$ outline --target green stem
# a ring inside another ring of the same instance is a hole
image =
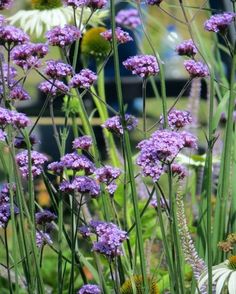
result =
[[[144,78],[143,81],[142,86],[142,90],[143,106],[143,129],[144,137],[146,140],[147,133],[146,135],[147,131],[146,116],[146,92],[147,78]]]

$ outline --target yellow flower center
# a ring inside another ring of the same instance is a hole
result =
[[[62,6],[62,1],[60,0],[31,0],[31,4],[33,9],[36,9],[43,10],[57,8]]]
[[[143,280],[141,275],[135,275],[132,280],[133,280],[134,285],[136,288],[136,293],[138,294],[142,294],[144,293],[143,286]],[[134,293],[131,279],[125,281],[120,290],[121,290],[121,294],[132,294]],[[157,283],[155,279],[152,279],[148,278],[149,294],[159,294],[159,291]]]
[[[233,255],[228,258],[229,262],[229,266],[233,269],[236,270],[236,255]]]

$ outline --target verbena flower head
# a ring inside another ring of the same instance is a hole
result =
[[[0,205],[0,228],[6,228],[10,219],[11,215],[11,205],[9,204],[2,204],[4,205]],[[19,214],[19,210],[15,205],[14,209],[14,213],[15,215]]]
[[[41,91],[47,95],[51,94],[50,95],[55,97],[62,94],[66,94],[69,90],[68,86],[66,84],[59,80],[51,80],[49,81],[45,81],[41,83],[40,83],[38,87],[40,91]]]
[[[192,78],[199,77],[204,77],[209,76],[209,73],[207,65],[200,61],[191,60],[187,60],[183,62],[185,63],[184,64],[185,68],[188,72]]]
[[[57,60],[50,60],[46,62],[45,74],[49,76],[50,78],[55,79],[59,79],[67,77],[72,75],[72,67],[69,65]]]
[[[175,49],[179,56],[180,55],[185,55],[191,57],[192,57],[198,53],[196,52],[198,52],[196,47],[192,40],[190,39],[191,40],[186,40],[182,42],[182,43],[175,47],[177,48]]]
[[[81,7],[83,7],[87,4],[88,0],[63,0],[64,5],[67,6],[71,6],[76,9],[76,8]]]
[[[5,109],[0,107],[0,127],[1,125],[4,129],[7,125],[11,125],[15,127],[16,128],[23,128],[27,127],[30,123],[30,121],[26,115],[22,113],[18,113],[17,111]]]
[[[182,165],[177,163],[173,163],[171,166],[172,175],[178,179],[178,180],[182,180],[187,176],[187,172],[186,168]]]
[[[24,138],[21,136],[17,136],[14,141],[14,147],[18,149],[25,149],[27,148],[27,144],[26,143],[25,138]],[[33,134],[29,136],[29,140],[31,145],[32,146],[40,142],[38,141],[37,137]]]
[[[11,183],[12,184],[8,183],[4,183],[1,188],[0,193],[0,205],[6,204],[10,203],[10,192],[11,190],[14,195],[15,193],[16,188],[15,184]]]
[[[65,155],[61,158],[61,162],[65,168],[74,170],[75,171],[84,171],[86,175],[88,175],[93,174],[95,170],[95,166],[93,162],[86,157],[85,155],[79,154],[77,152],[73,152]]]
[[[67,46],[71,45],[77,40],[81,37],[81,33],[79,29],[76,27],[72,25],[67,25],[63,26],[57,26],[50,30],[46,33],[46,37],[48,40],[48,44],[52,46],[57,46],[63,48]]]
[[[224,12],[226,13],[218,14],[214,15],[210,17],[210,19],[205,22],[204,25],[205,30],[215,32],[224,32],[233,21],[234,21],[236,14],[231,12]]]
[[[128,32],[123,31],[120,27],[117,27],[115,30],[115,36],[118,44],[124,44],[130,41],[133,41],[132,37],[130,36]],[[112,42],[112,29],[109,29],[109,30],[102,32],[101,35],[104,39],[110,42]]]
[[[137,9],[128,9],[126,10],[120,10],[117,14],[115,19],[117,24],[123,26],[134,29],[135,28],[141,24],[141,21],[139,16],[138,11]]]
[[[39,248],[41,248],[46,245],[52,245],[53,243],[53,242],[49,234],[44,232],[41,230],[36,232],[36,246]]]
[[[102,123],[102,127],[107,129],[109,131],[118,135],[122,135],[124,132],[122,125],[121,117],[119,116],[114,116],[110,118],[103,124]],[[137,126],[138,122],[137,117],[136,119],[133,115],[127,114],[125,116],[125,122],[126,126],[125,126],[128,131],[131,131]]]
[[[155,57],[151,55],[137,55],[132,57],[131,57],[124,61],[123,64],[124,65],[126,69],[131,71],[133,75],[137,75],[143,78],[147,78],[149,76],[153,76],[157,75],[159,71],[159,67],[157,61]]]
[[[8,25],[6,26],[1,26],[0,29],[0,45],[3,45],[12,48],[17,45],[23,44],[29,42],[29,36],[20,29],[13,26]]]
[[[124,241],[128,239],[127,232],[124,231],[117,227],[115,224],[111,223],[91,221],[90,224],[91,226],[98,238],[97,242],[94,242],[93,246],[93,250],[102,254],[106,256],[106,257],[113,258],[122,254],[122,251],[121,246]]]
[[[82,286],[78,292],[76,293],[79,294],[100,294],[102,293],[100,287],[96,285],[91,284],[87,284],[83,286]]]
[[[0,3],[0,10],[12,8],[11,7],[13,3],[13,0],[1,0]]]
[[[90,136],[85,135],[75,139],[72,143],[73,143],[73,149],[76,149],[87,150],[92,146],[93,142],[92,137]]]
[[[51,223],[51,222],[56,220],[57,218],[57,216],[55,214],[48,210],[44,210],[44,211],[37,212],[35,215],[36,224],[38,225],[42,225],[44,226],[49,223]]]
[[[60,174],[59,175],[63,173],[64,168],[64,164],[61,162],[56,162],[58,161],[54,162],[53,162],[48,165],[48,170],[51,171],[56,174]]]
[[[16,86],[10,91],[9,96],[10,99],[22,101],[30,100],[31,98],[28,92],[26,92],[22,86],[18,85]]]
[[[113,167],[108,165],[104,165],[106,166],[99,168],[95,170],[95,177],[99,182],[108,184],[115,179],[117,179],[121,174],[121,170],[118,168]]]
[[[149,5],[160,5],[163,0],[146,0],[146,3]]]
[[[31,151],[31,162],[32,166],[31,170],[32,172],[32,176],[35,177],[41,174],[42,172],[42,168],[43,164],[49,159],[46,156],[36,151]],[[18,165],[20,170],[23,177],[26,178],[29,176],[28,157],[28,150],[24,150],[16,155],[16,161]]]
[[[113,196],[118,187],[116,183],[114,182],[112,182],[105,187],[106,191],[110,194],[110,196],[114,197]]]
[[[14,79],[17,75],[17,71],[15,67],[11,66],[9,66],[9,73],[8,71],[8,67],[7,63],[3,63],[3,73],[4,79],[7,83],[8,76],[9,74],[9,78],[10,82],[11,80],[15,80]]]
[[[82,194],[85,194],[93,198],[97,198],[100,194],[100,187],[96,182],[96,181],[91,178],[87,176],[77,176],[71,181],[64,180],[60,185],[59,188],[62,192],[69,193],[76,191]]]
[[[91,234],[91,228],[88,226],[85,225],[80,227],[79,228],[78,230],[79,232],[82,236],[84,238],[88,238]]]
[[[165,210],[166,209],[168,204],[170,204],[167,202],[169,202],[167,198],[166,201],[161,197],[160,200],[160,205],[162,210]],[[154,199],[152,199],[150,203],[151,206],[156,209],[158,208],[158,203],[156,198]]]
[[[87,2],[87,6],[93,10],[101,9],[105,7],[107,4],[107,0],[88,0]]]
[[[82,69],[78,74],[74,75],[72,79],[70,81],[69,86],[73,88],[80,88],[89,89],[97,79],[97,75],[92,71],[88,69]]]
[[[187,111],[175,110],[171,110],[168,114],[167,120],[168,118],[168,124],[173,130],[175,129],[179,129],[184,127],[189,124],[191,124],[192,120],[191,114]],[[161,123],[163,123],[163,116],[161,116]]]
[[[12,60],[15,64],[19,66],[25,70],[29,70],[29,69],[34,67],[38,68],[41,64],[40,59],[46,56],[48,52],[48,46],[44,44],[40,43],[36,44],[30,43],[27,44],[19,45],[12,50],[11,55]]]

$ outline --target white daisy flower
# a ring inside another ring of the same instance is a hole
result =
[[[12,16],[8,18],[9,23],[19,27],[29,34],[37,39],[44,37],[46,32],[55,26],[68,24],[72,24],[74,21],[73,9],[70,7],[62,7],[58,7],[50,9],[39,9],[25,10],[21,10]],[[94,12],[89,22],[89,26],[96,26],[102,23],[108,12],[105,10],[98,10]],[[86,22],[91,14],[91,10],[89,8],[85,8],[83,11],[82,23],[86,23]],[[77,8],[76,11],[76,16],[78,24],[81,16],[81,9]]]
[[[236,255],[232,255],[234,256],[229,257],[229,259],[218,265],[212,267],[212,281],[214,285],[215,291],[216,294],[221,294],[225,293],[232,294],[236,294]],[[200,277],[198,283],[198,287],[200,288],[205,284],[207,284],[208,276],[207,270],[206,269]]]

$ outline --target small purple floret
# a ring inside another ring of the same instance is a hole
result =
[[[110,118],[103,124],[102,123],[102,127],[107,129],[109,131],[118,135],[122,135],[124,132],[120,116],[114,116]],[[125,116],[126,129],[129,131],[131,131],[137,126],[138,122],[137,117],[136,119],[133,115],[127,114]]]
[[[191,40],[186,40],[182,42],[182,43],[175,47],[177,48],[175,49],[178,54],[178,55],[182,56],[185,55],[191,57],[192,57],[198,53],[196,52],[198,52],[196,47],[192,40],[190,39]]]
[[[65,78],[65,77],[73,75],[72,74],[72,68],[70,65],[60,61],[52,60],[50,60],[46,62],[45,74],[49,76],[50,78],[55,79]]]
[[[76,293],[79,294],[100,294],[102,293],[100,287],[96,285],[91,284],[87,284],[83,286],[82,286],[78,292]]]
[[[132,37],[130,36],[128,32],[123,31],[120,27],[118,27],[115,29],[115,33],[116,39],[118,44],[124,44],[130,41],[133,41]],[[110,42],[112,42],[112,30],[110,29],[101,33],[100,34],[104,39]]]
[[[199,77],[204,77],[209,76],[209,71],[207,65],[200,61],[191,60],[187,60],[183,62],[185,63],[184,64],[185,68],[188,72],[192,78]]]
[[[120,10],[117,14],[115,19],[117,24],[123,26],[134,29],[135,28],[141,24],[141,21],[139,16],[138,11],[137,9],[128,9],[126,10]]]
[[[47,95],[49,95],[49,94],[54,97],[55,97],[62,94],[66,94],[69,90],[68,86],[61,81],[59,80],[50,80],[50,82],[48,81],[41,82],[38,87],[40,91],[41,91]]]
[[[93,142],[92,137],[90,136],[85,135],[85,136],[80,137],[75,139],[72,143],[73,143],[73,149],[90,150],[88,149],[92,146]]]
[[[82,69],[78,74],[74,75],[72,79],[70,81],[69,86],[73,88],[80,88],[89,89],[97,79],[97,75],[92,71],[88,69]]]
[[[231,12],[224,12],[226,13],[218,14],[214,15],[209,18],[204,24],[204,26],[205,30],[215,32],[224,32],[228,27],[234,20],[236,16],[236,14]]]
[[[12,48],[17,45],[23,44],[29,42],[29,36],[20,29],[13,26],[8,25],[6,26],[1,26],[0,29],[0,45],[7,45],[11,47]]]

